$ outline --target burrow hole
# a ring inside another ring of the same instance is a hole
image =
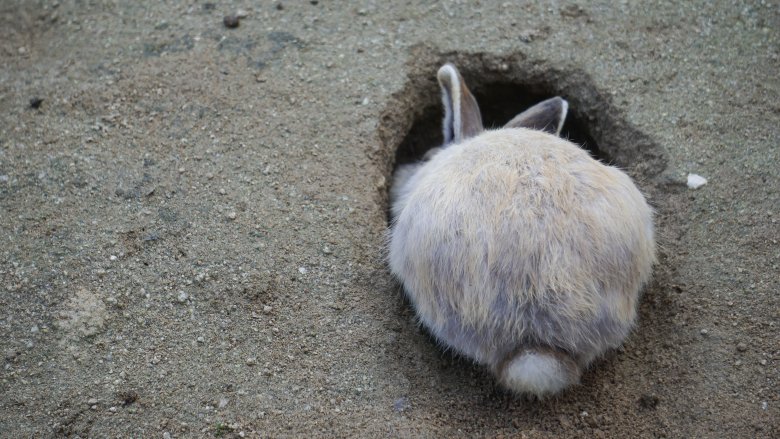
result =
[[[602,162],[618,166],[629,174],[645,192],[659,192],[652,188],[665,180],[660,177],[667,165],[667,158],[662,148],[651,138],[626,121],[620,110],[612,102],[611,94],[600,89],[588,74],[576,68],[554,67],[543,61],[527,59],[520,55],[499,56],[484,54],[441,54],[425,47],[417,48],[408,67],[409,76],[405,87],[392,97],[379,125],[379,135],[382,142],[388,188],[392,187],[392,173],[398,165],[418,160],[431,148],[442,145],[441,125],[443,116],[439,87],[435,79],[436,71],[445,62],[453,62],[459,69],[480,107],[485,128],[499,128],[520,112],[547,98],[561,96],[569,102],[569,111],[561,136],[589,151],[592,156]],[[668,336],[663,321],[669,318],[666,290],[670,274],[661,262],[651,284],[646,287],[640,311],[644,331],[636,343]],[[388,204],[386,206],[388,224],[391,219]]]
[[[406,86],[390,100],[390,105],[383,115],[380,130],[388,165],[386,169],[390,179],[396,166],[420,159],[428,149],[442,145],[441,127],[443,114],[439,88],[435,78],[437,69],[446,61],[454,62],[479,104],[485,128],[500,128],[513,117],[529,107],[550,97],[561,96],[569,102],[569,110],[561,136],[589,151],[593,157],[603,162],[621,167],[635,178],[651,178],[661,173],[666,168],[666,159],[661,148],[650,138],[625,121],[620,112],[611,101],[610,94],[599,90],[590,76],[578,69],[553,67],[539,61],[529,61],[519,56],[467,55],[452,54],[442,55],[426,51],[413,57],[418,64],[409,64],[409,76]]]

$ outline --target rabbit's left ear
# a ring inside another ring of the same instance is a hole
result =
[[[444,145],[452,143],[457,143],[465,139],[476,135],[483,131],[483,126],[480,112],[477,102],[467,87],[462,77],[454,65],[447,63],[439,69],[437,77],[442,90],[442,97],[445,113],[443,124]]]
[[[568,109],[568,105],[567,101],[559,97],[554,97],[539,103],[526,110],[518,115],[506,124],[503,128],[529,128],[548,132],[552,134],[559,135],[564,123]]]

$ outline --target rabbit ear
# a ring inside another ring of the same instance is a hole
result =
[[[445,113],[443,124],[444,144],[457,143],[465,139],[476,135],[483,131],[483,126],[479,108],[475,99],[467,87],[462,77],[452,63],[447,63],[439,69],[437,77],[442,90],[442,97]]]
[[[567,101],[559,97],[554,97],[539,103],[526,110],[515,117],[505,125],[505,128],[528,128],[540,130],[559,135],[567,114],[568,109],[568,105]]]

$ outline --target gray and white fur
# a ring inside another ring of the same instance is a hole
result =
[[[401,282],[420,320],[443,345],[490,368],[500,383],[514,392],[539,396],[551,395],[579,382],[583,370],[606,350],[619,346],[635,324],[639,292],[650,277],[655,255],[653,212],[631,179],[618,169],[598,162],[576,145],[558,137],[568,109],[568,103],[557,96],[531,107],[500,129],[484,131],[477,103],[454,66],[446,63],[438,72],[445,112],[443,125],[444,145],[429,151],[422,161],[398,167],[391,190],[392,221],[388,236],[388,254],[391,271]]]

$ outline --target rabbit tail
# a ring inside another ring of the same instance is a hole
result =
[[[499,379],[506,387],[519,394],[530,394],[540,398],[549,395],[554,394],[574,384],[578,383],[582,372],[581,368],[573,358],[567,353],[556,349],[543,347],[520,348],[507,355],[498,367],[497,374]]]

